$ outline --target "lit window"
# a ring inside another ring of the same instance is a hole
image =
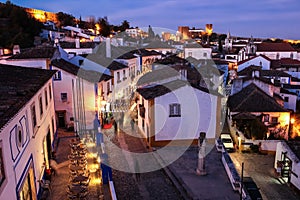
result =
[[[181,109],[180,104],[176,104],[178,103],[174,104],[170,104],[169,107],[170,111],[169,113],[169,117],[180,117],[181,115]]]
[[[57,71],[54,75],[54,80],[56,81],[61,80],[61,71]]]
[[[62,102],[66,102],[68,98],[67,97],[67,93],[61,93],[61,98]]]

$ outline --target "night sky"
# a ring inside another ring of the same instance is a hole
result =
[[[109,22],[115,25],[121,24],[123,20],[129,21],[131,26],[146,27],[149,25],[156,27],[168,28],[176,31],[179,25],[200,28],[204,28],[207,23],[213,23],[214,32],[221,33],[227,33],[229,30],[232,35],[239,36],[249,37],[253,34],[253,37],[292,39],[300,39],[300,0],[254,0],[250,1],[244,0],[151,0],[57,0],[46,1],[42,0],[12,0],[11,3],[21,6],[41,9],[52,12],[58,12],[60,11],[71,14],[75,17],[85,19],[89,16],[93,16],[97,18],[107,16]],[[0,0],[0,2],[6,2],[6,0]]]

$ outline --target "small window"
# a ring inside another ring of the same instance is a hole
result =
[[[278,123],[278,117],[271,117],[271,123]]]
[[[269,122],[269,114],[264,115],[264,119],[263,117],[264,121],[265,122]]]
[[[180,104],[170,104],[169,107],[170,111],[169,113],[169,117],[180,117],[181,115],[181,109]]]
[[[54,80],[56,81],[61,80],[61,71],[57,71],[54,75]]]
[[[31,109],[31,113],[32,121],[33,129],[36,127],[37,123],[36,114],[36,110],[35,105],[32,105]]]
[[[39,99],[39,105],[40,113],[40,117],[42,117],[43,111],[43,107],[42,96],[40,96]]]
[[[117,82],[118,84],[121,80],[120,79],[120,72],[117,72]]]
[[[188,57],[192,57],[192,52],[188,52]]]
[[[47,108],[48,105],[48,94],[46,89],[44,93],[45,93],[45,104]]]
[[[289,97],[284,97],[284,102],[289,102]]]
[[[67,95],[67,93],[61,93],[61,98],[62,102],[66,102],[68,100]]]
[[[203,54],[203,57],[207,57],[207,53],[205,51]]]
[[[22,146],[23,140],[22,142],[23,138],[23,131],[21,127],[22,126],[18,126],[17,130],[16,128],[17,134],[16,133],[17,137],[17,144],[20,148]]]
[[[293,59],[293,53],[291,53],[290,56],[291,59]]]

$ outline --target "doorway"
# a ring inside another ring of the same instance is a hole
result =
[[[37,198],[35,186],[34,175],[33,167],[32,164],[30,166],[27,174],[18,193],[19,193],[19,199],[22,200],[36,200]]]
[[[58,126],[58,127],[63,128],[66,126],[66,120],[65,122],[66,116],[66,111],[57,111]]]

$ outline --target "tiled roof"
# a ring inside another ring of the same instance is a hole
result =
[[[188,82],[179,80],[175,80],[161,85],[155,85],[151,87],[138,88],[137,91],[140,94],[147,100],[155,98],[163,95],[173,91],[184,86],[189,85]]]
[[[287,58],[282,58],[279,60],[272,60],[271,63],[271,68],[276,69],[276,68],[287,67],[294,67],[292,66],[300,67],[300,61],[295,59]]]
[[[126,50],[122,48],[117,47],[113,45],[111,45],[111,58],[113,59],[118,58],[123,55],[129,52],[129,51]],[[94,54],[104,57],[106,57],[106,42],[103,42],[99,44],[96,48],[96,53]]]
[[[201,45],[198,43],[187,43],[189,44],[185,44],[184,47],[185,48],[209,48],[209,47]]]
[[[15,116],[40,89],[48,80],[52,78],[52,77],[56,71],[45,70],[41,69],[15,66],[5,65],[0,64],[0,125],[0,129],[12,118]]]
[[[154,41],[153,41],[144,47],[146,49],[173,49],[175,48],[170,45],[164,42],[158,41],[160,40],[156,40]]]
[[[257,45],[257,52],[288,52],[292,51],[295,52],[296,50],[288,43],[283,43],[285,42],[279,43],[272,43],[264,42]]]
[[[100,43],[90,42],[81,42],[80,44],[80,48],[94,48]],[[63,48],[76,48],[76,46],[75,42],[60,42],[59,45]]]
[[[86,58],[98,64],[111,70],[118,70],[128,68],[128,66],[119,62],[116,61],[110,58],[104,57],[100,55],[96,54],[91,54]]]
[[[293,85],[287,84],[283,84],[283,88],[286,89],[291,89],[300,90],[300,85]]]
[[[57,50],[59,50],[55,47],[46,46],[42,46],[40,47],[36,47],[24,50],[23,50],[18,54],[16,54],[7,59],[9,60],[12,59],[32,59],[45,58],[51,59],[53,58],[56,51]]]
[[[232,112],[287,112],[287,110],[285,109],[277,103],[275,99],[270,96],[263,91],[254,84],[250,84],[250,85],[244,88],[239,92],[231,96],[229,96],[228,102],[228,106]]]
[[[155,62],[154,64],[161,64],[165,65],[176,64],[186,64],[189,62],[186,59],[179,57],[176,55],[170,55],[172,56],[168,56],[163,58],[156,61]]]
[[[149,84],[164,80],[170,78],[174,77],[179,76],[179,72],[175,69],[167,66],[166,67],[162,67],[164,68],[154,70],[143,75],[137,82],[137,86],[141,86],[147,84]]]
[[[293,77],[292,75],[291,80],[291,81],[296,82],[300,82],[300,79],[296,77]]]
[[[66,61],[63,59],[56,59],[52,61],[51,64],[52,65],[69,73],[84,79],[90,82],[95,83],[105,80],[106,81],[110,79],[111,77],[111,76],[94,71],[90,70],[86,70],[82,68],[78,67],[78,66]]]
[[[280,88],[280,93],[286,94],[295,95],[297,96],[297,94],[293,92],[291,92],[283,88]]]
[[[248,67],[239,72],[238,71],[238,76],[252,76],[252,72],[258,70],[260,74],[261,77],[290,77],[292,76],[283,71],[277,70],[261,70],[261,66],[258,66],[252,65]]]
[[[244,60],[242,61],[240,61],[236,64],[239,65],[240,65],[249,61],[255,58],[260,57],[261,57],[269,61],[271,61],[271,59],[264,55],[261,54]]]
[[[259,71],[261,70],[261,66],[251,65],[238,72],[238,76],[252,76],[252,72],[255,71],[259,70]]]

